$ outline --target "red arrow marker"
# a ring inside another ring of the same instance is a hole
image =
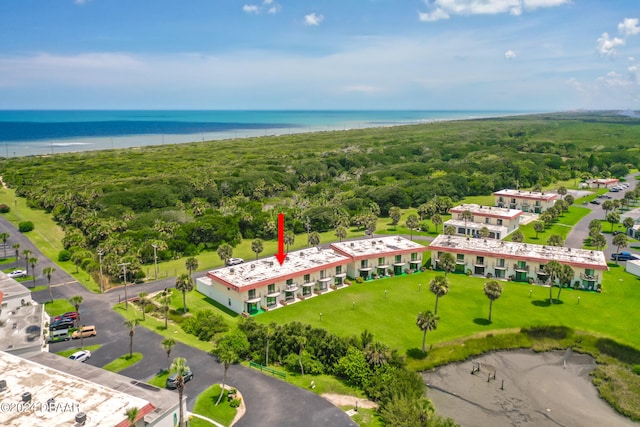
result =
[[[284,214],[280,213],[278,216],[278,252],[276,255],[276,257],[281,266],[284,262],[286,258],[287,253],[284,253]]]

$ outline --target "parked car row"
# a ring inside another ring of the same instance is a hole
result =
[[[629,184],[625,183],[618,183],[618,184],[614,186],[609,190],[612,192],[617,192],[622,191],[628,188],[629,188]]]
[[[622,261],[635,260],[640,259],[640,257],[636,255],[629,252],[619,252],[621,253],[616,253],[612,254],[611,259],[613,260]]]

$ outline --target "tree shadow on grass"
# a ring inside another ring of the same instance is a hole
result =
[[[490,325],[492,322],[485,318],[477,318],[473,319],[473,322],[478,325],[485,326]]]
[[[417,348],[412,348],[407,350],[406,354],[410,357],[417,360],[421,360],[425,359],[428,355],[428,353],[427,352],[423,352],[421,349]]]
[[[539,307],[548,307],[552,305],[560,305],[564,303],[562,300],[559,300],[554,298],[553,300],[553,304],[550,303],[549,299],[539,300],[535,300],[530,303],[533,305]]]

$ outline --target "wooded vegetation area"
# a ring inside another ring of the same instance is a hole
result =
[[[623,176],[640,165],[640,120],[604,112],[578,112],[445,122],[384,128],[302,134],[103,151],[5,159],[0,161],[4,181],[32,206],[49,211],[65,231],[64,244],[75,263],[90,272],[98,270],[97,250],[103,250],[103,271],[115,278],[121,272],[117,264],[127,261],[138,279],[145,277],[140,265],[154,263],[154,244],[160,261],[215,249],[224,242],[235,245],[242,239],[275,239],[278,212],[287,215],[287,229],[296,232],[323,231],[340,226],[367,227],[373,217],[388,215],[391,207],[417,207],[437,197],[451,203],[471,195],[485,195],[502,188],[545,186],[557,180],[579,179],[591,176]]]

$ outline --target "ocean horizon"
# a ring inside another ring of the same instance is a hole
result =
[[[538,111],[474,110],[0,110],[0,157],[17,157],[33,155],[47,155],[71,152],[129,148],[154,145],[158,145],[312,132],[371,128],[435,122],[440,121],[500,117],[535,113]]]

